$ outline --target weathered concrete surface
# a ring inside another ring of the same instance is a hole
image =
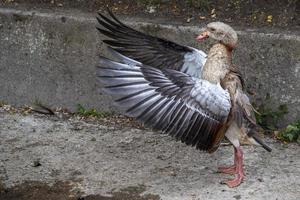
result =
[[[170,137],[146,130],[140,130],[132,128],[114,128],[95,123],[88,123],[74,119],[64,120],[58,118],[32,115],[9,114],[0,111],[0,179],[5,188],[12,187],[26,181],[37,181],[50,184],[56,181],[71,181],[72,191],[86,195],[104,195],[108,193],[130,187],[142,187],[146,189],[145,194],[159,195],[160,199],[167,200],[248,199],[262,200],[269,199],[299,200],[300,196],[300,150],[299,145],[295,144],[284,145],[268,138],[268,143],[272,146],[273,152],[269,153],[261,148],[252,149],[248,146],[244,146],[245,156],[245,164],[247,179],[240,187],[232,189],[218,182],[231,177],[216,173],[217,165],[231,164],[233,151],[231,146],[222,146],[215,154],[206,154],[173,140]]]
[[[11,104],[18,105],[30,104],[36,100],[55,107],[63,107],[74,110],[77,104],[81,104],[87,107],[93,107],[105,110],[112,110],[111,100],[107,95],[99,94],[95,76],[95,68],[98,54],[106,54],[105,47],[101,42],[102,36],[95,30],[96,22],[94,13],[88,14],[73,10],[54,11],[50,10],[39,11],[35,10],[29,11],[6,8],[0,8],[0,100]],[[257,93],[256,100],[261,102],[268,94],[274,102],[274,106],[280,104],[287,104],[291,111],[286,120],[291,121],[300,118],[300,37],[298,32],[287,32],[269,29],[265,30],[253,30],[235,27],[239,32],[240,43],[234,55],[234,62],[241,68],[246,80],[247,85]],[[194,39],[195,34],[199,32],[199,28],[194,26],[162,25],[156,26],[151,23],[138,23],[146,19],[126,18],[122,20],[146,32],[199,48],[207,51],[210,44],[206,42],[197,44]]]

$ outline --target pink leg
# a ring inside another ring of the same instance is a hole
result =
[[[234,149],[234,164],[230,166],[224,166],[218,167],[218,172],[221,173],[230,174],[234,174],[236,173],[237,157],[236,155],[237,151],[235,147]]]
[[[232,166],[224,166],[218,167],[218,172],[220,173],[231,174],[235,174],[236,168],[236,166],[234,165],[230,165]]]
[[[235,176],[235,178],[231,180],[226,181],[222,182],[226,184],[231,188],[240,185],[244,178],[245,177],[243,167],[243,153],[241,147],[235,147],[234,160],[234,165],[227,168],[223,168],[224,173],[229,172],[234,174]]]

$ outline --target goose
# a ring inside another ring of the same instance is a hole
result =
[[[135,118],[146,125],[169,135],[180,141],[197,149],[211,153],[216,151],[225,137],[230,141],[234,148],[234,163],[230,166],[219,167],[218,172],[235,175],[233,179],[221,182],[232,188],[240,185],[245,177],[243,165],[243,152],[240,141],[246,141],[251,144],[260,146],[270,152],[271,148],[263,141],[258,133],[259,128],[254,117],[254,110],[244,89],[244,82],[238,68],[232,64],[232,52],[237,46],[238,37],[233,28],[223,22],[210,22],[195,40],[200,41],[210,38],[215,41],[207,54],[200,50],[164,39],[148,35],[132,28],[121,22],[112,12],[108,10],[109,17],[99,13],[97,19],[100,27],[96,27],[100,33],[108,38],[103,41],[116,61],[101,56],[97,66],[97,77],[102,87],[103,92],[112,96],[117,107],[126,115]]]

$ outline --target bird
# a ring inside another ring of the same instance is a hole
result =
[[[125,115],[135,118],[146,126],[153,128],[171,136],[177,140],[202,151],[213,153],[218,149],[222,140],[226,137],[234,147],[234,163],[230,166],[219,167],[217,172],[234,175],[234,179],[221,181],[230,188],[239,186],[245,179],[243,156],[241,141],[246,141],[251,144],[260,146],[271,153],[272,149],[263,141],[259,132],[260,128],[257,124],[254,115],[255,109],[251,104],[244,88],[244,81],[240,71],[232,62],[232,52],[237,47],[238,35],[232,27],[222,22],[212,22],[207,24],[204,29],[195,39],[200,42],[210,38],[214,43],[207,54],[201,50],[174,42],[163,38],[155,37],[132,28],[122,23],[108,8],[108,16],[98,12],[97,20],[100,26],[97,27],[98,31],[106,37],[103,41],[114,58],[114,61],[100,55],[96,73],[103,92],[112,96],[115,104]]]

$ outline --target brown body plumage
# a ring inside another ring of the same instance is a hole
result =
[[[237,186],[244,180],[243,161],[243,153],[240,144],[242,142],[257,145],[260,143],[266,150],[270,151],[270,148],[261,142],[257,134],[257,125],[254,116],[254,110],[247,96],[243,90],[243,80],[237,67],[232,64],[232,50],[236,47],[237,41],[237,36],[234,30],[229,26],[221,22],[214,22],[207,25],[207,29],[203,33],[198,36],[199,41],[205,38],[210,37],[219,41],[217,44],[213,45],[209,52],[208,57],[203,69],[202,78],[211,82],[212,83],[221,85],[223,89],[227,90],[230,94],[231,106],[230,112],[227,119],[219,130],[215,140],[214,149],[210,149],[210,153],[217,149],[221,139],[226,136],[234,146],[235,150],[235,154],[234,165],[227,167],[223,167],[219,168],[219,172],[234,174],[236,178],[225,182],[228,186],[233,187]]]
[[[220,84],[221,82],[229,72],[229,71],[231,64],[231,55],[228,51],[228,48],[224,45],[220,43],[216,43],[218,44],[213,45],[209,51],[202,73],[202,78],[209,81],[210,82],[216,84]],[[227,119],[227,123],[224,123],[221,127],[220,125],[219,130],[215,136],[214,143],[211,149],[207,151],[211,153],[218,149],[219,146],[222,139],[224,138],[226,130],[228,129],[229,123],[230,119]]]
[[[211,82],[215,84],[219,84],[222,79],[224,79],[225,75],[228,73],[231,66],[231,56],[228,51],[228,48],[224,45],[220,43],[216,43],[218,44],[213,45],[209,51],[206,62],[203,68],[202,74],[202,78]]]

